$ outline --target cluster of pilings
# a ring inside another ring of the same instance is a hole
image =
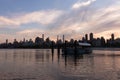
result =
[[[66,40],[62,45],[58,44],[57,43],[57,47],[56,50],[57,48],[57,53],[61,54],[60,53],[61,48],[63,50],[65,55],[67,55],[68,54],[67,47],[71,47],[69,46],[68,45]],[[76,56],[77,52],[77,41],[76,41],[72,44],[72,48],[74,49],[74,53]],[[54,42],[52,42],[51,48],[51,52],[54,53],[54,48],[55,50],[54,46]]]

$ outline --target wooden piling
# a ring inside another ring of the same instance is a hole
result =
[[[60,53],[60,44],[57,44],[57,53]]]
[[[74,44],[74,53],[76,56],[77,52],[77,41],[75,41]]]
[[[64,46],[64,50],[66,56],[67,54],[67,42],[65,41]]]
[[[52,40],[51,51],[53,54],[54,52],[54,44]]]

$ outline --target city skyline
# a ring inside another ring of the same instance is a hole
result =
[[[15,40],[13,42],[9,42],[9,41],[7,38],[5,42],[0,44],[0,48],[53,48],[53,47],[55,48],[60,47],[62,48],[65,44],[69,47],[77,43],[77,44],[82,43],[90,44],[91,47],[108,47],[106,48],[111,47],[120,47],[120,38],[115,38],[115,36],[112,32],[111,37],[110,39],[105,39],[104,36],[99,37],[95,38],[94,35],[94,33],[88,33],[90,34],[86,34],[81,38],[83,39],[74,40],[76,39],[72,38],[69,40],[65,39],[65,35],[61,36],[63,37],[61,39],[59,35],[56,37],[56,40],[51,40],[50,37],[45,37],[44,33],[43,35],[42,33],[41,37],[38,37],[38,36],[34,39],[36,40],[32,40],[31,38],[28,40],[24,38],[23,40],[17,41],[17,39],[13,39]]]
[[[13,42],[14,39],[17,39],[19,41],[24,38],[28,39],[29,40],[30,38],[35,39],[36,36],[41,36],[39,35],[44,34],[50,37],[51,39],[56,40],[56,36],[59,35],[63,36],[62,35],[64,34],[67,39],[72,39],[70,38],[78,39],[82,39],[82,37],[85,33],[89,33],[93,32],[95,37],[99,37],[103,36],[107,39],[111,38],[110,34],[114,33],[116,37],[120,37],[120,33],[119,35],[120,29],[120,10],[119,12],[120,6],[120,1],[118,0],[92,0],[51,0],[53,1],[48,0],[44,1],[38,0],[35,1],[31,0],[27,1],[19,0],[21,1],[15,0],[0,0],[0,6],[1,4],[0,11],[0,43],[4,42],[7,38],[10,42]]]
[[[45,40],[48,39],[51,41],[55,41],[53,42],[57,43],[57,41],[65,42],[66,41],[71,41],[71,39],[79,41],[82,41],[86,43],[86,42],[90,43],[88,42],[91,41],[96,40],[102,38],[106,41],[105,42],[107,42],[107,40],[109,40],[113,41],[117,39],[117,41],[118,39],[120,43],[120,37],[116,37],[114,33],[110,33],[112,34],[108,36],[111,38],[108,38],[108,39],[104,37],[105,36],[95,36],[95,34],[91,32],[92,33],[87,33],[83,35],[82,34],[82,38],[76,39],[73,38],[67,39],[65,35],[58,35],[57,34],[56,39],[53,39],[47,35],[43,34],[42,34],[39,36],[35,36],[35,37],[33,40],[32,38],[26,39],[24,36],[24,38],[19,40],[15,38],[14,37],[13,41],[9,41],[9,39],[7,39],[2,43],[0,43],[0,44],[4,44],[8,43],[6,44],[10,43],[19,42],[17,43],[22,42],[30,42],[28,41],[36,42],[36,38],[42,39],[43,41],[47,41]]]

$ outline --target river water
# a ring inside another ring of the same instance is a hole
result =
[[[120,80],[120,49],[114,49],[110,48],[112,49],[107,49],[93,50],[93,52],[92,54],[88,54],[76,56],[71,55],[65,56],[60,53],[59,55],[57,52],[57,50],[56,49],[53,55],[51,52],[51,50],[47,49],[1,49],[0,52],[0,80]]]

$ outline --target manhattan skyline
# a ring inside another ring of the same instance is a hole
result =
[[[65,35],[67,39],[73,38],[76,39],[80,39],[86,33],[88,33],[93,32],[95,37],[99,37],[103,36],[107,39],[109,39],[112,32],[113,33],[114,33],[116,37],[120,37],[120,33],[119,35],[120,29],[120,1],[118,0],[64,0],[51,0],[53,1],[48,0],[42,1],[44,0],[34,0],[36,1],[31,0],[27,1],[21,0],[0,0],[0,6],[1,4],[0,11],[0,43],[4,42],[7,38],[11,43],[14,39],[17,39],[19,41],[24,38],[28,39],[32,38],[33,39],[37,36],[41,36],[39,35],[44,34],[50,37],[51,39],[56,40],[56,36],[59,35]]]

